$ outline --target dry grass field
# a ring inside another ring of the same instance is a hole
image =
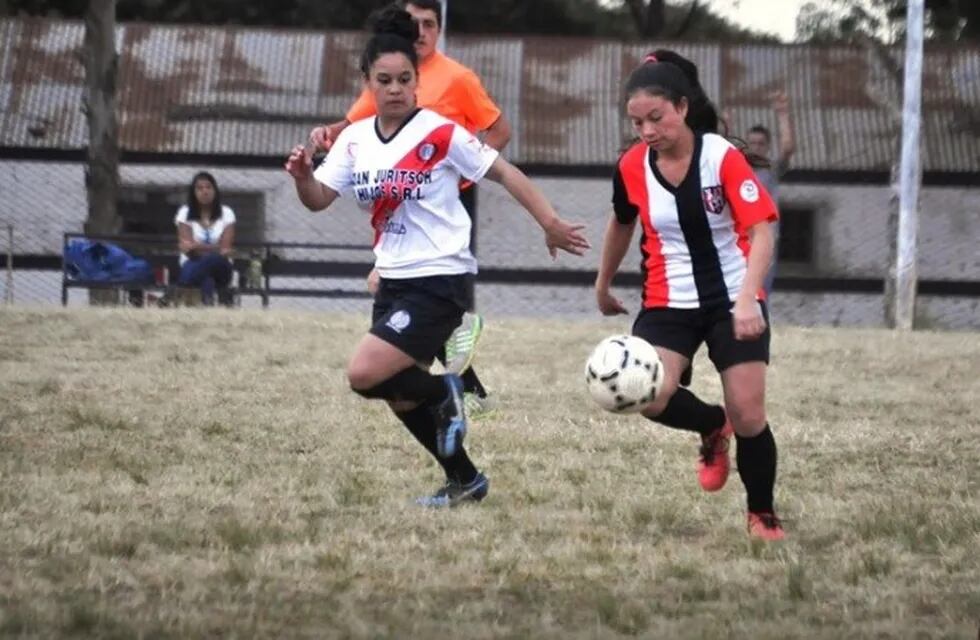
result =
[[[438,487],[438,469],[380,403],[369,403],[347,391],[342,366],[366,319],[318,314],[208,310],[0,310],[0,637],[476,638],[976,638],[980,619],[980,335],[963,333],[898,335],[883,331],[777,328],[768,407],[781,454],[777,500],[790,537],[781,545],[751,544],[744,532],[743,490],[736,474],[720,494],[702,494],[695,479],[695,438],[645,421],[604,414],[588,402],[580,374],[585,355],[599,338],[627,327],[626,321],[549,322],[491,319],[476,363],[501,403],[497,416],[472,424],[467,446],[492,482],[490,497],[480,505],[433,513],[414,506],[411,499]],[[707,398],[718,398],[717,378],[706,361],[698,361],[694,389]]]

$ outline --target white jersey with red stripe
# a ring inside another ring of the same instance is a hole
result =
[[[376,268],[383,278],[399,279],[478,272],[476,261],[470,249],[471,219],[459,199],[460,177],[476,182],[484,176],[498,156],[498,152],[482,143],[467,130],[430,110],[419,109],[390,137],[384,139],[377,126],[377,116],[353,123],[339,135],[325,161],[314,173],[315,178],[344,197],[353,197],[360,207],[372,213],[371,223],[375,231]]]
[[[687,174],[679,185],[670,184],[657,169],[655,151],[642,142],[631,147],[620,158],[614,178],[614,212],[620,223],[631,224],[638,216],[642,226],[641,251],[643,255],[643,307],[698,308],[734,302],[742,288],[750,249],[747,230],[757,223],[776,220],[778,216],[774,202],[758,181],[743,154],[722,136],[707,133],[696,135],[693,157]],[[762,300],[765,295],[761,289],[757,297]]]

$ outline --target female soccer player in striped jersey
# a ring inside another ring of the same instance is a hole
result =
[[[311,210],[327,209],[340,195],[354,198],[370,214],[375,236],[376,267],[381,278],[373,309],[373,326],[355,348],[347,370],[351,389],[367,398],[386,400],[405,426],[441,464],[447,477],[445,486],[419,502],[431,506],[452,506],[463,501],[482,501],[490,482],[478,472],[463,447],[466,424],[460,377],[456,374],[432,375],[426,370],[469,306],[469,285],[476,271],[476,261],[469,247],[471,220],[459,199],[460,178],[477,182],[485,176],[498,182],[523,205],[545,231],[546,246],[554,257],[559,249],[581,255],[588,247],[581,225],[564,222],[528,178],[464,128],[430,110],[417,108],[418,59],[413,44],[417,28],[406,13],[402,31],[372,36],[362,56],[361,70],[378,106],[378,116],[353,123],[339,135],[327,157],[314,175],[309,149],[295,146],[286,164],[302,202]]]
[[[719,118],[698,83],[696,66],[672,51],[657,51],[629,76],[626,85],[627,112],[641,140],[622,154],[614,175],[613,196],[614,213],[607,226],[596,284],[597,305],[604,315],[627,312],[609,290],[639,221],[641,227],[644,280],[641,309],[632,331],[656,347],[664,363],[665,381],[656,401],[643,415],[664,425],[701,434],[702,444],[698,465],[699,481],[706,491],[717,491],[725,484],[729,472],[728,443],[734,430],[738,471],[747,492],[749,534],[768,540],[781,540],[785,534],[772,504],[778,452],[765,414],[765,379],[770,340],[763,284],[774,246],[769,223],[777,219],[776,206],[758,182],[743,153],[716,132]],[[679,385],[680,376],[702,343],[708,344],[709,356],[721,376],[725,407],[707,404]]]

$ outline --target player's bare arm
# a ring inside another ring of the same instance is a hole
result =
[[[560,218],[540,190],[518,169],[499,156],[485,175],[490,179],[499,183],[530,213],[546,233],[546,244],[552,257],[556,257],[558,248],[576,255],[582,255],[590,246],[587,239],[581,232],[585,225],[580,223],[568,223]]]
[[[312,160],[312,144],[294,146],[285,166],[286,171],[293,177],[298,197],[305,206],[312,211],[319,211],[328,208],[338,198],[338,193],[316,180],[313,175]]]
[[[610,217],[604,236],[599,268],[595,284],[596,301],[600,311],[604,315],[615,315],[629,313],[621,301],[611,294],[610,288],[613,280],[627,252],[634,233],[636,222],[635,218],[630,224],[624,224],[618,221],[614,213]]]
[[[765,331],[766,323],[756,299],[756,294],[762,287],[765,275],[772,258],[774,239],[770,224],[766,220],[749,227],[748,233],[752,248],[749,253],[743,286],[736,300],[733,311],[733,323],[736,340],[750,340],[758,338]]]

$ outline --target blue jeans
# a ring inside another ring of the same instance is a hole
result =
[[[202,256],[188,259],[181,267],[180,275],[177,281],[177,286],[184,287],[200,287],[205,301],[212,299],[216,289],[223,289],[228,287],[232,278],[232,266],[228,259],[217,253],[209,253]]]

